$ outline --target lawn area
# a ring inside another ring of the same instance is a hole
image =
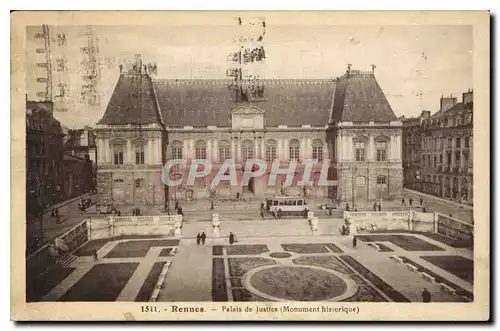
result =
[[[358,239],[364,242],[390,242],[395,245],[405,250],[410,251],[443,251],[444,249],[421,239],[417,237],[411,235],[387,234],[380,234],[375,235],[357,235]]]
[[[72,287],[61,297],[60,301],[115,301],[126,284],[136,269],[139,264],[137,263],[113,263],[111,264],[97,264],[88,272]]]
[[[166,236],[156,235],[141,236],[135,235],[122,235],[124,236],[119,236],[107,238],[91,240],[89,241],[72,254],[78,256],[92,256],[94,250],[98,250],[106,244],[111,241],[126,239],[131,239],[162,238]]]
[[[460,278],[469,283],[473,284],[474,270],[474,265],[473,260],[468,259],[461,256],[421,256],[421,258],[454,275]]]
[[[52,289],[60,283],[67,277],[76,269],[72,268],[62,268],[56,267],[49,270],[41,276],[31,281],[27,280],[26,287],[26,302],[35,302],[40,300],[44,296],[49,293]]]
[[[163,248],[160,253],[159,256],[161,257],[172,256],[170,255],[173,249],[174,248]]]
[[[148,302],[153,292],[157,282],[160,274],[166,262],[156,262],[153,266],[149,273],[140,290],[135,300],[137,302]]]
[[[338,276],[323,270],[310,268],[303,266],[292,267],[288,266],[276,266],[278,267],[268,269],[260,270],[251,277],[250,281],[253,287],[266,294],[278,298],[297,301],[312,301],[325,300],[342,295],[346,291],[347,287],[346,283]]]
[[[324,253],[328,253],[328,251],[324,246],[329,244],[325,243],[295,243],[291,244],[281,244],[282,248],[286,251],[293,252],[301,254]]]
[[[179,240],[136,240],[132,241],[120,242],[104,257],[107,258],[112,258],[135,257],[145,257],[147,253],[151,247],[159,247],[176,246],[179,244]]]
[[[267,252],[269,251],[267,247],[267,245],[259,244],[255,244],[257,245],[229,245],[225,246],[226,248],[227,255],[258,255],[262,253]]]
[[[261,266],[277,264],[274,260],[262,258],[229,258],[228,260],[230,276],[236,277],[240,277],[250,270]]]
[[[459,295],[463,295],[471,300],[473,300],[473,293],[472,293],[468,291],[448,280],[438,275],[432,271],[426,268],[414,261],[404,256],[399,256],[403,261],[405,263],[409,263],[417,267],[419,272],[424,272],[431,276],[435,278],[435,282],[438,283],[443,283],[455,289]]]
[[[429,238],[451,247],[458,248],[470,248],[469,241],[460,240],[445,236],[441,234],[432,232],[421,232],[417,231],[399,230],[384,230],[382,231],[375,231],[375,233],[399,233],[418,234]]]

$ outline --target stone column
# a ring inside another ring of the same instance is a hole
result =
[[[306,154],[306,147],[307,143],[306,138],[301,138],[300,141],[300,145],[299,158],[302,160],[309,157]]]
[[[189,159],[191,160],[195,159],[196,156],[194,144],[194,140],[192,139],[190,139],[189,142]]]
[[[323,159],[328,159],[329,157],[329,150],[328,146],[329,147],[327,142],[325,141],[324,140],[323,147]]]
[[[283,139],[278,139],[277,146],[277,157],[279,161],[282,161],[284,159],[283,154]]]
[[[218,147],[218,142],[217,140],[213,140],[212,158],[212,161],[216,163],[219,162]]]
[[[206,156],[207,160],[212,160],[212,140],[210,139],[208,139],[206,143],[207,144],[206,147]]]
[[[456,166],[455,157],[455,149],[456,147],[455,142],[455,138],[453,137],[451,141],[452,141],[451,158],[451,166],[454,167]]]
[[[156,139],[157,143],[157,149],[156,147],[157,155],[157,159],[156,163],[158,164],[161,164],[162,160],[162,142],[161,137],[159,137]]]
[[[104,139],[103,153],[104,163],[104,164],[108,164],[112,163],[111,161],[112,157],[111,155],[112,153],[110,144],[109,139]]]
[[[189,154],[189,149],[188,142],[189,141],[185,140],[183,142],[183,148],[182,155],[184,159],[188,160],[190,159]]]
[[[261,159],[264,159],[265,161],[265,142],[263,137],[259,138],[260,140],[260,151]]]
[[[154,164],[153,152],[153,148],[152,139],[149,139],[147,142],[146,159],[147,164]]]
[[[254,138],[254,159],[258,159],[260,156],[259,149],[258,138]]]
[[[308,138],[306,141],[306,150],[304,151],[305,155],[305,158],[311,159],[312,157],[312,138]]]
[[[375,146],[374,138],[375,137],[371,136],[369,138],[369,150],[368,161],[377,161],[376,157],[376,153]]]
[[[231,155],[232,159],[236,162],[236,153],[235,144],[235,140],[232,136],[231,138]]]
[[[289,141],[288,139],[284,139],[283,142],[284,158],[282,158],[286,161],[290,160],[289,149]]]
[[[123,163],[135,163],[133,162],[132,153],[132,148],[130,138],[128,141],[127,139],[126,150],[126,156],[124,161],[126,161]]]
[[[241,163],[242,161],[242,152],[241,139],[238,139],[237,142],[237,163]]]
[[[348,137],[347,149],[349,157],[350,160],[354,160],[355,156],[354,157],[354,152],[353,137],[354,136],[350,135]]]
[[[104,152],[103,147],[103,141],[100,137],[99,139],[96,139],[97,157],[97,161],[95,162],[99,165],[100,164],[104,164],[104,160],[103,153]]]

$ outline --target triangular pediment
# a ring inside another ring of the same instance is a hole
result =
[[[231,111],[231,115],[236,115],[234,114],[241,115],[263,115],[265,111],[255,106],[248,105],[244,105],[236,108]]]

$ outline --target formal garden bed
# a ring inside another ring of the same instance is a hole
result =
[[[91,240],[86,243],[74,252],[73,251],[73,255],[80,256],[92,256],[95,250],[99,250],[102,247],[109,242],[118,240],[131,239],[129,240],[138,239],[145,239],[162,238],[166,236],[158,235],[147,235],[143,236],[135,235],[122,235],[124,236],[119,236],[100,239]]]
[[[176,246],[179,244],[179,240],[137,240],[133,241],[119,242],[104,258],[116,258],[139,257],[145,257],[150,248],[155,247],[161,247]]]
[[[419,257],[454,275],[471,284],[473,284],[474,272],[474,264],[473,260],[468,259],[461,256],[451,255],[447,255],[443,256],[421,256]]]
[[[174,248],[163,248],[160,253],[159,255],[160,257],[164,257],[171,256],[172,252]]]
[[[250,292],[244,288],[233,288],[232,291],[233,296],[233,300],[236,302],[245,302],[264,301],[268,301],[255,295]]]
[[[421,235],[434,240],[451,247],[458,248],[470,248],[470,244],[468,241],[452,238],[438,233],[432,232],[409,231],[407,230],[381,230],[379,231],[374,231],[374,233],[401,233],[416,234]]]
[[[410,235],[390,234],[378,234],[374,235],[358,235],[357,237],[360,241],[367,242],[389,242],[405,250],[410,251],[445,251],[442,248],[432,244],[415,236]]]
[[[214,258],[212,262],[212,300],[215,302],[228,302],[227,292],[226,279],[225,273],[224,258]]]
[[[146,279],[142,285],[140,290],[135,300],[137,302],[148,302],[154,290],[162,270],[166,262],[156,262],[152,267]]]
[[[399,256],[403,261],[404,263],[408,263],[413,265],[417,267],[419,272],[424,272],[434,278],[434,279],[436,283],[442,283],[447,285],[455,290],[457,295],[466,297],[470,300],[473,300],[473,293],[470,292],[440,276],[428,269],[408,258],[404,256]]]
[[[403,295],[397,291],[395,289],[369,270],[356,260],[350,256],[347,255],[343,255],[339,257],[347,264],[355,270],[371,283],[384,293],[388,297],[395,302],[410,302],[410,300]]]
[[[329,253],[328,249],[324,247],[326,246],[334,252],[343,252],[338,247],[330,243],[294,243],[290,244],[281,244],[282,248],[286,251],[302,254],[326,253]]]
[[[255,268],[268,265],[273,265],[277,263],[274,260],[262,258],[229,258],[228,260],[229,270],[230,276],[235,277],[242,277],[246,273],[251,270]]]
[[[291,254],[286,252],[272,252],[274,253],[270,253],[269,256],[273,258],[287,258],[291,257]]]
[[[48,271],[32,281],[26,283],[26,302],[35,302],[40,300],[44,296],[50,292],[53,288],[59,284],[73,272],[75,268],[56,267],[48,270]]]
[[[115,301],[127,283],[139,264],[137,263],[112,263],[108,264],[98,264],[93,267],[75,284],[60,298],[60,301]]]
[[[387,246],[381,243],[377,243],[380,252],[393,252],[393,250]]]
[[[272,297],[281,299],[297,301],[311,301],[328,300],[339,296],[345,293],[347,289],[347,285],[342,278],[334,274],[324,270],[300,266],[293,267],[287,266],[277,266],[272,268],[268,268],[258,271],[250,277],[250,283],[252,287],[263,293]]]
[[[226,248],[226,254],[229,255],[258,255],[262,253],[269,252],[269,250],[266,245],[260,244],[257,244],[253,245],[229,245],[225,246]]]

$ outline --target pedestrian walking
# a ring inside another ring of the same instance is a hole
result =
[[[402,205],[405,206],[405,199],[406,198],[402,197]]]
[[[356,248],[357,246],[357,238],[355,235],[353,238],[353,248]]]
[[[377,202],[374,202],[373,207],[373,211],[377,211]]]
[[[345,210],[345,211],[349,211],[350,210],[349,203],[346,203]]]
[[[410,207],[412,207],[413,199],[411,196],[409,200]]]
[[[58,213],[56,216],[56,224],[60,224],[60,217]]]
[[[431,294],[425,287],[422,292],[422,301],[425,302],[431,302]]]
[[[204,246],[205,244],[206,236],[205,232],[202,232],[201,237],[201,242]]]
[[[93,256],[94,261],[97,261],[98,259],[98,254],[97,249],[94,249],[93,252],[92,256]]]
[[[424,198],[420,197],[420,206],[424,205],[423,204],[423,199]]]
[[[230,231],[229,238],[229,243],[232,245],[234,242],[235,237],[233,233],[231,232]]]
[[[378,210],[380,213],[381,209],[381,203],[379,203],[378,206]]]
[[[260,212],[261,219],[264,219],[264,208],[262,208],[261,207]]]
[[[201,240],[201,236],[199,232],[196,237],[197,246],[198,245],[200,245]]]
[[[210,210],[214,210],[214,201],[212,200],[210,201],[211,205]]]

